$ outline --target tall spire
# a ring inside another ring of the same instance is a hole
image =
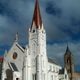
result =
[[[65,55],[66,54],[71,54],[71,52],[67,43],[67,47]]]
[[[67,47],[66,52],[69,51],[69,47],[67,42]]]
[[[42,21],[40,11],[38,0],[36,0],[34,12],[33,17],[31,28],[32,28],[32,27],[35,23],[35,27],[38,28],[40,27],[41,29],[42,25]]]

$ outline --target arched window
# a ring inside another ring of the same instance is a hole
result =
[[[19,80],[19,78],[16,78],[16,80]]]
[[[67,63],[69,63],[69,59],[67,59]]]

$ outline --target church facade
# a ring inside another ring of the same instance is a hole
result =
[[[3,62],[2,69],[1,80],[69,80],[69,78],[66,68],[63,69],[60,65],[56,64],[52,59],[48,58],[47,53],[46,46],[47,48],[46,43],[46,32],[43,25],[40,13],[40,10],[38,0],[36,0],[34,12],[32,23],[30,28],[29,29],[29,42],[24,49],[20,44],[19,46],[18,39],[18,34],[16,34],[16,38],[12,46],[8,52],[6,50],[5,52]]]

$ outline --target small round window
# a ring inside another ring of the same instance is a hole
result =
[[[17,54],[15,51],[13,54],[13,59],[16,59],[18,55]]]

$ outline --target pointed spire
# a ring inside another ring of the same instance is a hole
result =
[[[71,52],[67,43],[67,47],[65,55],[66,54],[71,54]]]
[[[67,42],[67,47],[66,52],[69,51],[68,43]]]
[[[38,28],[40,27],[41,29],[42,25],[42,21],[40,11],[38,0],[36,0],[34,12],[33,17],[31,28],[32,28],[32,27],[35,23],[35,27]]]

